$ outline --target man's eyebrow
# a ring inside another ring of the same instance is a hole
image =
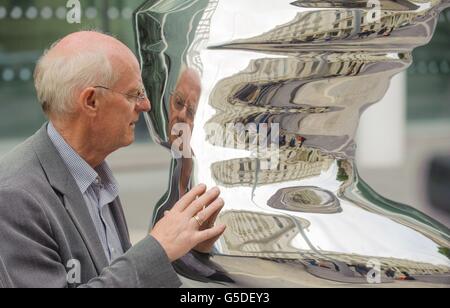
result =
[[[183,94],[175,90],[175,91],[172,92],[172,94],[178,96],[180,99],[185,100],[185,98]]]
[[[139,86],[134,87],[129,91],[127,92],[130,93],[135,93],[141,91],[145,91],[145,89],[143,85],[139,85]]]

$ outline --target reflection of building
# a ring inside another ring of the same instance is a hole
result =
[[[325,263],[329,263],[331,260],[346,263],[353,271],[356,268],[365,268],[370,261],[379,262],[382,272],[393,278],[402,280],[406,277],[412,277],[421,275],[428,276],[433,275],[435,279],[440,276],[447,277],[449,280],[450,270],[449,266],[439,265],[435,265],[428,263],[410,261],[405,259],[390,258],[358,255],[354,254],[345,254],[333,252],[325,252],[321,251],[321,256],[311,251],[299,251],[304,259],[302,260],[285,261],[288,262],[306,262],[310,264],[313,262],[317,264]],[[323,259],[324,255],[329,259]],[[442,279],[437,279],[438,281],[442,281]]]
[[[291,242],[299,232],[300,227],[304,229],[308,228],[310,224],[307,220],[299,218],[293,218],[259,213],[255,212],[235,211],[231,211],[220,215],[219,222],[228,226],[223,237],[224,246],[228,253],[240,253],[282,252],[280,253],[290,252],[294,253],[297,249],[292,246]]]
[[[220,126],[212,125],[207,133],[206,139],[213,145],[239,149],[254,149],[259,146],[267,145],[268,148],[274,146],[285,149],[292,149],[302,146],[306,138],[296,133],[289,132],[288,127],[280,130],[279,125],[285,119],[290,116],[292,120],[301,120],[302,116],[300,111],[297,115],[290,113],[276,113],[267,112],[263,113],[249,114],[243,116],[242,114],[226,117],[220,116],[214,117],[214,123]],[[309,114],[305,112],[303,118]],[[279,127],[274,127],[275,123]],[[295,128],[291,130],[295,131]]]
[[[187,61],[188,67],[193,68],[195,67],[202,75],[203,71],[203,64],[201,60],[200,54],[201,50],[206,48],[210,36],[211,20],[218,5],[219,0],[209,0],[207,8],[203,11],[203,15],[195,31],[194,39],[189,48],[186,59]]]
[[[450,267],[443,265],[434,265],[429,263],[417,262],[403,259],[347,254],[329,251],[304,250],[293,246],[292,241],[297,235],[301,234],[310,227],[310,222],[302,218],[292,217],[274,215],[243,211],[230,211],[222,214],[218,217],[219,222],[227,225],[227,229],[221,239],[222,253],[226,255],[259,257],[279,260],[279,262],[295,262],[305,264],[315,264],[319,266],[325,266],[334,262],[341,262],[347,265],[353,270],[357,268],[366,268],[370,261],[379,262],[382,271],[392,277],[399,279],[406,276],[423,275],[446,275],[450,274]]]
[[[339,201],[333,193],[318,187],[290,187],[288,188],[280,189],[275,195],[270,198],[267,204],[273,208],[296,212],[330,214],[334,214],[342,212]]]
[[[313,113],[326,112],[328,105],[320,104],[312,106],[299,105],[294,99],[278,101],[271,99],[275,93],[280,92],[287,82],[300,88],[302,85],[318,79],[345,76],[354,76],[364,73],[364,68],[374,63],[393,62],[398,62],[393,58],[385,55],[373,53],[337,53],[320,55],[316,52],[308,52],[295,57],[279,58],[268,58],[252,60],[247,68],[241,72],[223,80],[216,86],[211,102],[212,106],[222,110],[227,110],[231,107],[242,107],[237,113],[247,111],[246,107],[253,107],[248,111],[254,113],[268,111],[298,112]],[[409,58],[406,53],[401,60],[409,62]],[[266,107],[259,109],[256,107]]]
[[[252,60],[246,69],[219,82],[211,95],[210,103],[218,113],[207,122],[206,129],[210,126],[215,131],[226,132],[228,124],[267,124],[276,123],[280,125],[280,130],[287,143],[307,135],[322,136],[345,136],[340,144],[334,142],[332,150],[345,152],[348,141],[355,128],[351,117],[358,118],[360,108],[380,98],[379,93],[383,92],[387,84],[380,82],[376,67],[391,68],[388,72],[393,74],[402,67],[406,67],[410,61],[410,54],[404,54],[399,59],[385,54],[359,53],[335,53],[320,55],[312,51],[297,57]],[[226,146],[220,133],[219,139],[207,138],[213,145]],[[360,75],[360,87],[349,86],[351,77]],[[324,148],[316,142],[310,146]]]
[[[299,13],[293,21],[289,22],[259,36],[246,39],[237,40],[229,44],[247,44],[256,42],[275,43],[291,43],[308,42],[322,40],[331,40],[365,36],[373,34],[382,35],[388,35],[395,29],[402,27],[409,24],[422,13],[413,12],[401,12],[387,11],[375,12],[355,10],[332,10],[328,11],[316,11],[303,13]]]
[[[279,124],[281,134],[280,146],[284,147],[283,143],[298,145],[303,144],[330,152],[336,152],[352,155],[354,148],[351,140],[356,128],[354,124],[360,115],[360,110],[381,98],[388,85],[379,78],[380,68],[392,75],[410,62],[410,54],[403,54],[398,58],[385,54],[348,52],[344,53],[331,53],[320,55],[316,52],[307,52],[295,57],[275,58],[267,58],[252,60],[244,70],[219,82],[210,96],[210,104],[217,110],[217,114],[208,121],[206,127],[208,131],[207,140],[214,145],[228,147],[241,143],[248,144],[248,137],[235,130],[223,138],[229,124]],[[217,138],[210,138],[217,135],[217,131],[222,132]],[[359,75],[359,80],[351,80]],[[208,132],[210,126],[214,134]],[[224,144],[224,140],[232,141]]]
[[[261,167],[262,163],[262,159],[246,158],[236,159],[214,163],[211,167],[213,176],[216,181],[222,185],[229,186],[244,186],[263,185],[281,182],[297,180],[318,176],[323,172],[329,169],[334,160],[330,157],[320,154],[320,151],[316,149],[310,149],[301,148],[292,150],[281,150],[279,154],[279,163],[276,169],[263,170]]]
[[[298,0],[292,3],[292,4],[299,7],[318,8],[359,8],[363,9],[372,7],[368,0]],[[379,0],[380,9],[387,10],[397,11],[402,10],[415,10],[419,8],[418,6],[409,1],[405,0]]]

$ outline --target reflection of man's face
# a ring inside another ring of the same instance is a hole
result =
[[[171,145],[175,140],[181,136],[171,134],[173,126],[178,123],[186,123],[189,127],[192,133],[195,117],[201,92],[201,87],[199,75],[193,69],[187,69],[182,73],[175,89],[172,93],[170,99],[170,108],[169,131],[170,136],[169,141]]]

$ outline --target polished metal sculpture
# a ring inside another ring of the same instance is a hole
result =
[[[149,0],[135,12],[135,26],[144,82],[153,107],[146,117],[153,139],[170,150],[173,157],[169,189],[156,207],[155,222],[193,185],[199,183],[220,187],[226,205],[218,219],[229,226],[210,256],[192,252],[174,265],[187,286],[279,287],[367,285],[371,283],[394,286],[450,285],[450,232],[448,228],[410,207],[387,200],[371,189],[359,176],[354,161],[356,129],[362,112],[385,95],[392,76],[406,69],[412,62],[411,49],[430,42],[440,11],[450,5],[450,0],[351,0],[297,0]]]

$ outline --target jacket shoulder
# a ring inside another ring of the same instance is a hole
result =
[[[45,178],[45,173],[44,173],[39,160],[32,146],[34,136],[28,139],[24,142],[16,147],[0,159],[0,182],[2,186],[17,187],[21,187],[26,188],[35,187],[37,183],[42,182]]]

